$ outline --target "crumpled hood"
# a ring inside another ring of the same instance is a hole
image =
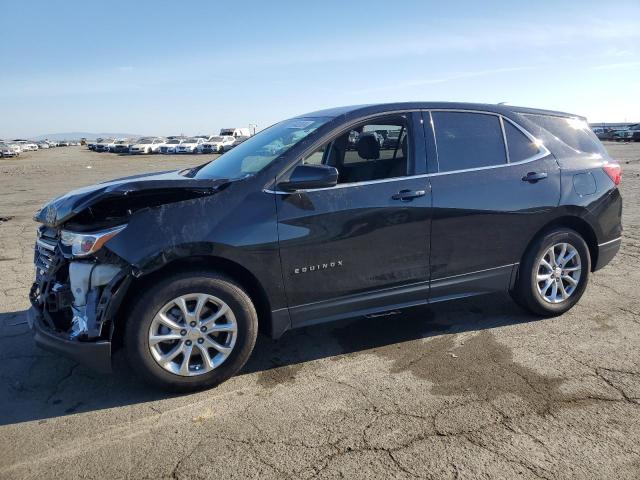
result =
[[[175,198],[175,193],[185,192],[184,199],[212,194],[229,181],[222,179],[198,179],[186,177],[178,173],[182,170],[151,173],[125,177],[75,190],[56,198],[43,206],[34,216],[34,220],[51,227],[58,227],[76,215],[97,204],[112,198],[134,197],[145,194],[148,198],[152,198],[155,204],[162,203],[161,198],[164,194],[168,197]]]

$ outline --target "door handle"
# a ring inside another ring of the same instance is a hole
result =
[[[402,190],[392,196],[392,199],[396,200],[409,201],[415,198],[424,196],[426,194],[426,190],[415,190],[417,191],[409,190]]]
[[[548,174],[545,172],[529,172],[524,176],[522,177],[522,181],[530,182],[531,183],[535,183],[540,180],[547,178]]]

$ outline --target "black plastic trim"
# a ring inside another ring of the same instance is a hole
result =
[[[36,345],[46,350],[63,355],[96,371],[103,373],[112,373],[111,356],[111,342],[102,340],[94,342],[84,342],[69,340],[48,330],[42,323],[42,315],[32,306],[27,313],[28,323],[33,333]]]

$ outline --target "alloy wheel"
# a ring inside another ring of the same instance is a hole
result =
[[[212,295],[200,293],[193,293],[177,297],[164,305],[152,320],[148,334],[148,345],[154,359],[164,369],[174,374],[182,376],[194,376],[206,373],[220,366],[230,355],[236,342],[238,328],[234,313],[224,301]]]
[[[536,274],[536,281],[537,291],[543,300],[549,303],[557,304],[567,300],[576,290],[579,284],[581,273],[581,258],[576,248],[572,245],[568,243],[563,242],[555,244],[546,250],[539,259]]]

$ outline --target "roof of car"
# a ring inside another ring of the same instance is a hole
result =
[[[490,104],[455,102],[400,102],[398,103],[370,104],[339,107],[321,110],[298,116],[301,117],[336,117],[356,113],[361,114],[390,112],[400,110],[427,109],[446,109],[486,111],[498,113],[506,113],[515,112],[523,114],[533,114],[583,118],[579,115],[557,111],[515,106],[504,104]]]

